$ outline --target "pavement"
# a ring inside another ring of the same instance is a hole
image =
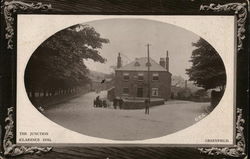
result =
[[[170,134],[188,127],[198,122],[196,117],[207,115],[206,109],[209,103],[199,103],[188,101],[176,101],[178,100],[168,101],[163,105],[152,107],[151,106],[149,115],[144,114],[145,109],[129,110],[124,110],[114,109],[110,107],[108,108],[97,108],[93,107],[93,101],[98,95],[104,99],[106,95],[106,91],[103,91],[98,94],[91,92],[78,97],[67,102],[55,105],[49,109],[45,110],[44,115],[48,117],[49,119],[62,126],[71,130],[90,136],[116,140],[138,140],[154,138]]]

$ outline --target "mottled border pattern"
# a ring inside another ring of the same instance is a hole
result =
[[[236,145],[235,145],[232,147],[218,148],[214,147],[210,148],[198,148],[198,150],[202,153],[210,155],[225,156],[229,157],[233,157],[238,158],[243,157],[247,158],[245,150],[246,142],[245,144],[244,129],[244,125],[245,121],[242,117],[242,109],[237,108],[237,113],[236,130]]]
[[[232,147],[228,148],[218,148],[214,147],[210,148],[199,148],[198,150],[202,153],[210,155],[214,155],[226,157],[243,158],[247,159],[248,157],[246,154],[246,148],[245,150],[246,143],[244,135],[244,126],[245,121],[242,117],[242,109],[237,108],[237,112],[236,131],[236,143],[237,144]],[[224,12],[232,12],[236,15],[237,19],[237,50],[238,54],[242,49],[243,51],[243,40],[245,39],[247,12],[247,4],[245,3],[229,3],[227,4],[221,5],[219,4],[201,5],[200,10],[203,11]]]
[[[19,11],[27,13],[34,11],[40,11],[38,12],[48,11],[52,8],[50,4],[34,3],[26,3],[19,1],[5,1],[1,0],[1,14],[3,14],[5,19],[6,29],[5,38],[7,41],[7,49],[9,50],[13,50],[14,48],[14,43],[13,39],[15,34],[14,22],[15,22],[14,14],[18,12]],[[16,156],[24,154],[38,154],[48,152],[52,150],[52,147],[37,147],[21,146],[14,144],[14,129],[14,122],[13,117],[14,107],[9,107],[7,112],[7,116],[5,119],[6,124],[5,127],[5,132],[4,136],[3,143],[2,142],[4,152],[3,153],[4,156]]]
[[[34,3],[29,4],[19,1],[14,1],[4,2],[2,6],[3,0],[1,2],[1,13],[3,12],[5,18],[6,26],[6,32],[5,37],[7,41],[7,49],[13,50],[14,46],[13,40],[14,34],[14,19],[13,15],[18,11],[26,12],[39,11],[47,11],[52,8],[50,4]],[[3,141],[4,156],[16,156],[24,154],[38,154],[48,152],[52,150],[52,147],[37,147],[19,146],[13,143],[14,137],[13,131],[14,125],[13,115],[14,107],[9,107],[7,112],[7,116],[5,120],[6,124],[5,129],[5,135]],[[245,145],[244,130],[243,125],[245,121],[242,117],[242,109],[237,108],[237,112],[236,133],[236,144],[234,147],[226,148],[214,148],[216,147],[208,148],[197,148],[200,152],[205,154],[214,156],[219,155],[226,157],[244,158],[247,159],[247,156],[245,150]],[[243,48],[243,41],[245,38],[245,25],[247,17],[247,11],[245,3],[231,3],[222,5],[219,4],[201,5],[200,10],[203,11],[226,12],[234,12],[237,17],[237,49],[239,53]]]
[[[246,32],[245,25],[247,17],[247,7],[246,9],[247,4],[245,3],[229,3],[227,4],[221,5],[219,4],[201,5],[200,10],[203,11],[223,12],[234,12],[234,13],[237,17],[237,49],[239,53],[243,48],[243,41],[245,38],[245,30]]]
[[[14,137],[13,130],[14,126],[13,113],[14,109],[13,107],[9,107],[7,112],[7,116],[5,120],[6,124],[7,123],[5,127],[5,132],[6,130],[3,141],[4,155],[7,156],[16,156],[24,154],[38,154],[48,152],[52,150],[52,147],[38,147],[20,146],[13,143]]]
[[[36,11],[47,11],[52,8],[50,4],[34,3],[32,3],[30,4],[19,1],[8,1],[10,2],[5,1],[3,5],[3,13],[5,18],[6,26],[6,32],[5,37],[7,41],[7,49],[13,49],[14,45],[13,43],[14,31],[14,27],[13,25],[15,20],[13,16],[17,11],[27,12]]]

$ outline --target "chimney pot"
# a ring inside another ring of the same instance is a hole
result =
[[[169,71],[169,62],[168,49],[166,52],[166,70]]]
[[[166,62],[164,58],[160,58],[159,64],[163,67],[165,68]]]
[[[122,60],[120,54],[121,53],[118,53],[117,62],[117,68],[123,67],[122,66]]]

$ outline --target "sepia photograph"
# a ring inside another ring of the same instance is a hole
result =
[[[128,141],[149,139],[168,135],[180,131],[197,123],[211,113],[221,100],[226,86],[226,70],[222,59],[214,47],[201,37],[190,31],[175,25],[142,18],[112,18],[76,24],[57,32],[40,44],[30,57],[25,69],[24,79],[27,96],[34,107],[47,118],[67,129],[89,136],[107,139]]]
[[[182,0],[178,1],[164,0],[99,0],[83,1],[75,0],[71,1],[63,0],[58,1],[46,0],[1,0],[0,53],[0,159],[14,158],[21,159],[56,159],[80,158],[117,159],[229,159],[248,159],[249,93],[249,48],[248,41],[249,25],[248,20],[249,0],[210,0],[206,1],[196,0]]]

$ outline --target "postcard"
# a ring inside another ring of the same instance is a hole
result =
[[[2,16],[4,20],[2,32],[6,38],[1,37],[3,53],[1,55],[1,98],[2,102],[1,111],[1,153],[3,157],[18,156],[24,154],[45,154],[38,157],[54,157],[58,155],[62,158],[68,158],[72,155],[76,157],[119,158],[124,155],[128,158],[161,158],[172,157],[183,158],[186,153],[192,158],[213,157],[217,155],[222,158],[229,157],[246,158],[246,125],[248,105],[246,104],[248,87],[247,58],[246,31],[247,3],[199,4],[199,11],[186,9],[181,12],[177,9],[172,12],[171,9],[164,12],[155,3],[151,9],[140,7],[136,9],[132,7],[132,2],[125,5],[118,5],[112,2],[108,4],[102,2],[94,4],[80,3],[77,7],[74,2],[67,2],[47,4],[39,3],[30,3],[15,1],[5,2],[3,4],[3,12]],[[104,11],[112,6],[115,12]],[[89,10],[83,12],[83,6],[89,6]],[[63,3],[68,4],[69,9],[64,9]],[[70,9],[71,5],[79,9],[74,11]],[[95,7],[104,9],[95,12]],[[177,8],[181,9],[179,5],[175,4]]]

